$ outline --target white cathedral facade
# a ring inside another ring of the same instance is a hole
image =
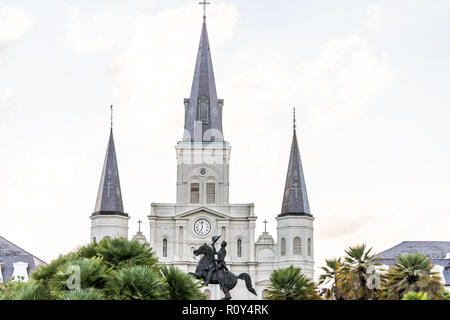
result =
[[[313,217],[310,211],[295,128],[295,124],[281,212],[274,213],[277,225],[277,242],[269,233],[264,232],[257,238],[255,231],[257,217],[254,204],[232,204],[229,200],[229,170],[231,155],[231,145],[224,139],[222,127],[222,113],[224,101],[217,97],[213,68],[206,24],[204,19],[190,98],[184,100],[185,108],[184,138],[176,144],[177,167],[176,196],[176,203],[152,203],[148,221],[150,229],[149,243],[161,263],[175,266],[186,272],[194,272],[197,264],[193,251],[204,243],[211,244],[211,236],[222,235],[216,244],[217,248],[223,240],[227,242],[227,255],[225,260],[230,271],[236,274],[247,272],[251,277],[253,285],[257,293],[256,297],[247,291],[244,281],[240,281],[232,293],[233,299],[263,299],[272,270],[293,265],[301,268],[303,273],[312,279],[314,275],[314,258]],[[124,211],[113,134],[111,129],[95,210],[91,217],[91,239],[99,241],[106,236],[128,238],[128,222],[130,218]],[[217,284],[203,288],[212,299],[219,299],[224,296]],[[145,238],[140,231],[134,238],[145,242]]]

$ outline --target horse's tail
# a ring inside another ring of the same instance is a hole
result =
[[[246,273],[241,273],[240,275],[239,273],[238,279],[245,280],[246,286],[249,292],[253,293],[254,295],[258,295],[257,294],[255,290],[252,286],[251,277]]]

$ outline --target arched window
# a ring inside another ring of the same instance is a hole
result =
[[[168,246],[167,239],[163,239],[163,257],[167,257],[168,251]]]
[[[206,186],[207,198],[207,204],[213,204],[216,202],[215,195],[216,194],[215,189],[215,183],[213,182],[211,183],[207,183]]]
[[[312,247],[311,240],[312,239],[308,238],[307,251],[308,249],[308,256],[311,256],[312,252]]]
[[[242,241],[243,240],[239,239],[237,241],[237,257],[242,257]]]
[[[209,98],[206,96],[202,96],[199,98],[198,105],[198,120],[202,122],[203,124],[207,124],[209,121]]]
[[[286,254],[286,240],[287,239],[283,238],[281,240],[281,256],[285,256]]]
[[[294,238],[293,243],[293,254],[296,255],[301,255],[301,239],[299,237],[295,237],[297,238]]]
[[[191,183],[190,188],[190,203],[193,204],[198,204],[199,202],[199,183]]]

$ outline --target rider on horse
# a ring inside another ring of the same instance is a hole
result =
[[[225,258],[227,253],[225,249],[226,245],[227,245],[226,241],[223,241],[221,245],[221,249],[217,253],[216,251],[215,244],[221,236],[214,236],[212,239],[212,246],[214,253],[214,255],[217,255],[217,259],[214,260],[211,264],[207,265],[204,269],[208,271],[208,273],[206,279],[202,284],[208,286],[211,280],[214,271],[219,272],[220,270],[224,270],[228,271],[228,269],[226,265]]]

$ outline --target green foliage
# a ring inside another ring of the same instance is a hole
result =
[[[199,284],[190,276],[175,268],[159,268],[151,248],[136,241],[129,241],[125,239],[113,239],[105,238],[99,243],[93,242],[65,255],[62,255],[47,265],[38,267],[31,275],[29,283],[15,282],[0,283],[0,299],[13,300],[51,300],[97,300],[108,299],[112,300],[125,299],[203,299]],[[73,286],[74,290],[68,289],[68,284]],[[80,281],[75,281],[78,274]]]
[[[97,256],[102,257],[105,263],[117,270],[123,267],[128,267],[140,265],[153,266],[158,261],[153,255],[153,251],[144,244],[142,244],[137,241],[129,241],[126,239],[118,238],[116,239],[103,239],[95,249]]]
[[[80,287],[85,289],[92,288],[103,289],[106,283],[106,278],[109,270],[108,266],[104,264],[102,258],[96,257],[90,259],[82,258],[66,262],[65,264],[61,265],[57,272],[50,281],[51,287],[56,291],[62,292],[67,290],[68,279],[70,283],[75,284],[75,281],[70,281],[77,275],[77,271],[73,271],[79,268],[80,282]]]
[[[270,284],[268,290],[268,300],[307,300],[320,299],[316,291],[316,287],[313,281],[308,278],[301,273],[301,269],[293,266],[290,267],[273,271],[270,278]]]
[[[329,284],[331,283],[331,288],[325,288],[324,295],[326,299],[340,299],[341,297],[337,283],[342,271],[342,265],[341,258],[336,259],[332,259],[326,260],[326,266],[321,268],[325,272],[319,278],[318,285]]]
[[[19,282],[7,282],[3,287],[3,291],[0,295],[0,300],[51,300],[51,295],[49,289],[42,283],[31,280],[27,283]]]
[[[172,266],[169,269],[165,266],[161,266],[161,271],[163,275],[168,286],[168,295],[170,300],[203,300],[207,297],[202,293],[200,289],[202,286],[199,281],[195,281],[193,277]]]
[[[408,254],[399,256],[396,262],[387,273],[378,273],[375,278],[370,271],[379,264],[378,259],[365,245],[359,245],[348,249],[344,258],[326,260],[326,266],[321,268],[324,272],[319,279],[318,285],[328,284],[332,285],[328,288],[323,289],[323,294],[326,299],[364,300],[368,299],[393,300],[400,300],[408,294],[408,300],[421,300],[424,296],[428,299],[445,299],[449,294],[444,292],[440,277],[437,272],[432,271],[434,266],[429,259],[421,254]],[[372,285],[377,283],[377,287]]]
[[[340,297],[347,300],[368,300],[377,299],[380,293],[379,290],[374,287],[370,286],[372,280],[372,273],[368,272],[375,266],[379,265],[377,256],[371,253],[372,248],[367,249],[366,244],[351,247],[345,251],[344,263],[337,281]],[[380,273],[380,285],[384,279]]]
[[[425,292],[409,292],[401,299],[404,300],[432,300],[428,298],[428,294]]]
[[[61,295],[61,300],[104,300],[105,298],[103,292],[97,289],[91,288],[87,288],[89,289],[78,289],[70,291],[68,291]]]
[[[111,298],[119,300],[156,300],[161,299],[167,296],[167,285],[162,277],[152,268],[148,266],[140,266],[126,267],[117,271],[113,271],[108,280],[107,289]]]
[[[442,294],[442,299],[445,300],[450,300],[450,291],[446,290],[444,290]]]
[[[75,260],[78,256],[74,253],[70,253],[66,255],[61,255],[56,259],[50,262],[49,264],[40,266],[35,270],[31,273],[31,278],[38,281],[42,281],[46,283],[54,276],[61,266],[65,264],[70,261]]]
[[[400,299],[409,292],[425,292],[430,298],[437,299],[441,299],[442,297],[443,288],[440,275],[432,270],[434,266],[430,259],[421,254],[406,254],[398,257],[396,262],[387,274],[387,282],[386,286],[389,292],[389,299]]]

